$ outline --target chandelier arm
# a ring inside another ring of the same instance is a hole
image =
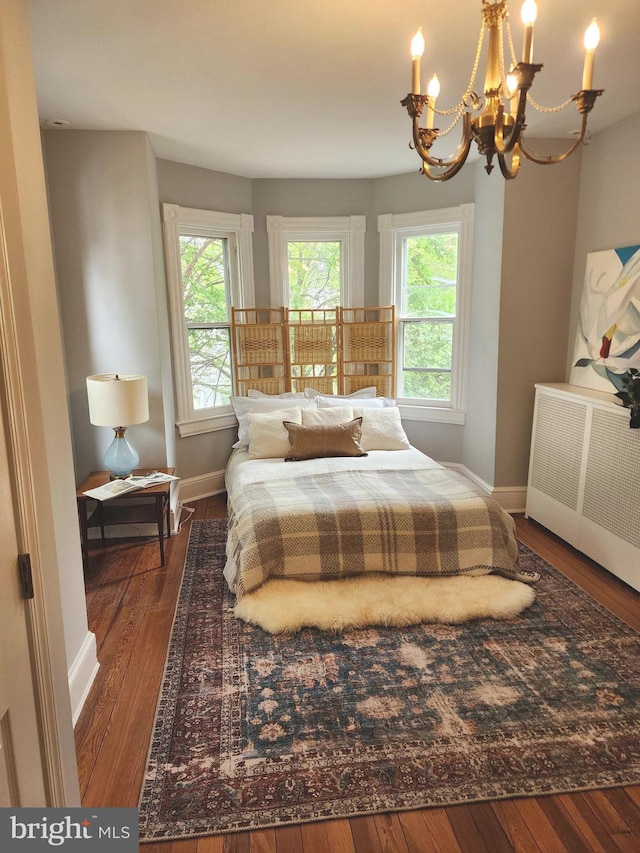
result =
[[[499,152],[497,154],[500,170],[504,178],[508,180],[515,178],[519,172],[520,166],[520,147],[518,143],[516,143],[513,150],[511,163],[511,167],[507,164],[506,159],[503,153]]]
[[[498,106],[496,116],[494,134],[494,143],[498,155],[503,155],[512,151],[518,144],[523,130],[525,126],[525,113],[524,106],[526,102],[526,95],[522,98],[522,92],[519,100],[518,109],[515,120],[508,134],[505,137],[504,108],[501,102]]]
[[[501,101],[498,105],[495,128],[495,145],[498,153],[510,153],[518,143],[524,129],[526,121],[525,113],[528,99],[528,92],[533,82],[536,73],[542,68],[542,64],[535,64],[519,62],[514,71],[518,77],[518,100],[515,118],[511,129],[506,138],[504,131],[504,107]]]
[[[526,158],[532,162],[541,165],[548,165],[560,163],[566,159],[578,148],[585,138],[588,114],[584,113],[582,119],[582,123],[580,132],[574,144],[570,146],[567,150],[560,154],[547,156],[537,155],[528,148],[522,135],[519,141],[519,145],[520,149]]]
[[[446,170],[438,174],[431,172],[431,164],[434,163],[436,167],[443,167],[448,165],[445,161],[440,161],[429,158],[429,161],[423,161],[422,172],[430,181],[441,182],[448,180],[456,175],[462,168],[466,162],[471,142],[470,138],[468,143],[465,147],[465,149],[455,161],[449,161],[450,166]]]
[[[438,134],[437,130],[431,130],[420,128],[418,115],[413,119],[413,145],[424,163],[435,168],[447,168],[447,175],[450,167],[457,167],[451,176],[459,171],[467,158],[473,137],[472,132],[472,120],[470,114],[464,112],[463,119],[462,139],[455,152],[447,160],[431,157],[430,149]],[[425,145],[422,141],[423,136],[428,141]]]

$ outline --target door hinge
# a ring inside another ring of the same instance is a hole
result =
[[[18,555],[18,561],[19,575],[21,590],[22,599],[32,599],[34,596],[33,580],[30,554],[28,553]]]

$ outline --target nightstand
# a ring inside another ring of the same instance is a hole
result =
[[[161,562],[161,566],[165,564],[164,543],[165,519],[167,536],[171,537],[170,524],[170,499],[171,481],[149,487],[128,492],[106,501],[96,501],[83,493],[110,482],[110,471],[93,471],[78,488],[76,493],[81,537],[83,563],[86,569],[88,565],[88,530],[93,527],[100,527],[103,541],[105,526],[121,524],[153,523],[157,525]],[[161,473],[174,474],[175,468],[157,468]],[[137,475],[147,474],[149,469],[136,469],[133,473]]]

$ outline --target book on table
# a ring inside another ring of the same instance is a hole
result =
[[[83,494],[94,499],[102,501],[117,497],[129,492],[147,488],[180,479],[175,475],[154,471],[144,475],[132,475],[123,479],[116,479],[95,488],[84,491]]]

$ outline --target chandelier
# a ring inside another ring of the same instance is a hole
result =
[[[575,151],[585,138],[588,116],[602,90],[592,89],[594,55],[600,36],[595,17],[587,29],[584,41],[586,51],[581,89],[560,106],[547,109],[538,105],[528,93],[537,72],[541,70],[542,65],[533,63],[533,28],[538,13],[535,0],[524,0],[521,15],[524,29],[522,59],[517,61],[510,27],[506,0],[482,0],[482,22],[470,81],[458,104],[451,110],[436,109],[436,101],[441,88],[436,74],[432,77],[425,95],[420,91],[420,62],[425,44],[420,27],[411,44],[412,66],[412,91],[402,101],[413,121],[413,141],[410,147],[415,148],[422,161],[421,171],[432,181],[446,181],[459,172],[467,159],[473,140],[486,160],[485,171],[491,173],[495,156],[505,179],[513,179],[519,171],[521,154],[534,163],[545,165],[559,163]],[[565,152],[551,156],[539,156],[529,149],[523,136],[526,127],[525,112],[528,103],[542,112],[557,112],[569,105],[573,100],[582,118],[581,128],[574,143]],[[462,138],[455,152],[444,160],[431,155],[431,148],[436,140],[451,132],[462,119]],[[488,48],[483,95],[479,95],[474,88],[485,36],[488,29]],[[451,124],[443,131],[435,126],[436,116],[446,118]],[[510,55],[509,72],[505,63],[505,34]],[[426,112],[424,127],[420,124],[425,106]]]

